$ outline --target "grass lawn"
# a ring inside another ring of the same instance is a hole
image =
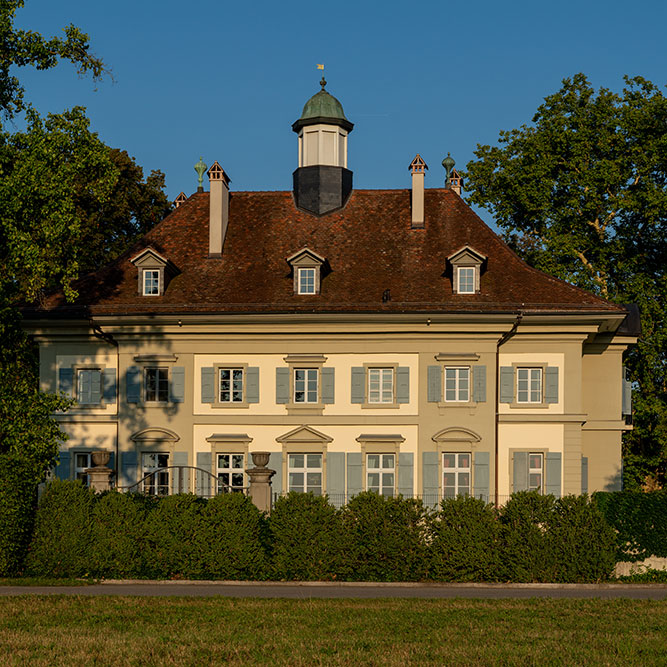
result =
[[[4,665],[22,664],[39,665],[106,664],[121,665],[290,664],[378,665],[433,664],[478,665],[498,664],[595,665],[642,665],[667,664],[667,602],[623,600],[338,600],[265,600],[259,599],[28,596],[0,598],[0,662]]]

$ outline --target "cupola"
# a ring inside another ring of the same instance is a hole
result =
[[[297,207],[319,216],[341,208],[345,205],[352,189],[352,172],[347,169],[347,139],[354,126],[345,116],[341,103],[325,89],[326,81],[323,77],[320,83],[321,89],[306,102],[301,116],[291,127],[298,136],[298,167],[293,174],[294,194]]]

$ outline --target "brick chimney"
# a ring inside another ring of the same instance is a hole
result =
[[[229,219],[229,178],[216,160],[208,171],[210,186],[209,241],[209,257],[221,257]]]
[[[424,207],[424,185],[425,171],[429,168],[418,153],[409,166],[412,177],[412,186],[411,201],[412,215],[411,228],[415,229],[424,228],[425,224]]]

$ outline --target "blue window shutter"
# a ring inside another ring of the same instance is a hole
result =
[[[410,377],[410,371],[409,367],[403,367],[399,366],[396,370],[396,402],[400,404],[409,403]]]
[[[545,401],[547,404],[558,403],[558,385],[559,371],[558,367],[547,367],[545,377]]]
[[[131,366],[126,370],[126,383],[127,403],[139,403],[141,399],[142,371],[139,367]]]
[[[55,470],[56,477],[61,480],[66,480],[70,479],[70,467],[71,455],[69,451],[59,451],[58,463]]]
[[[528,490],[529,486],[528,471],[528,452],[515,452],[513,455],[513,492],[523,491]]]
[[[473,368],[473,402],[486,402],[486,365],[475,365]]]
[[[562,453],[546,453],[546,481],[545,490],[547,494],[551,494],[559,498],[561,494],[561,469]]]
[[[188,493],[192,490],[189,487],[189,481],[190,473],[189,469],[170,468],[172,493],[175,494],[179,493],[179,488],[181,493]],[[170,459],[169,466],[188,466],[188,453],[180,451],[174,453]]]
[[[632,415],[632,385],[631,381],[627,379],[625,369],[623,370],[622,389],[622,416]]]
[[[436,507],[439,502],[439,485],[438,462],[438,453],[434,451],[425,451],[423,455],[422,484],[423,488],[422,496],[424,505],[431,507]]]
[[[248,367],[246,371],[246,403],[259,403],[260,392],[259,381],[259,367]]]
[[[490,456],[489,452],[475,452],[473,462],[473,470],[474,496],[483,500],[489,503],[490,471]]]
[[[276,368],[276,404],[285,404],[289,402],[290,386],[290,369],[288,368],[278,367],[280,368]]]
[[[59,378],[58,389],[60,393],[64,393],[67,397],[73,398],[74,394],[73,389],[74,373],[72,368],[62,367],[59,370]]]
[[[209,497],[215,493],[215,489],[212,488],[213,482],[211,475],[207,474],[212,472],[212,452],[197,452],[196,457],[196,467],[200,469],[196,471],[196,486],[195,493],[200,496]],[[201,470],[207,471],[202,473]]]
[[[99,370],[89,370],[90,382],[90,404],[98,404],[101,402],[102,394],[102,372]]]
[[[345,504],[345,453],[341,452],[329,452],[326,454],[327,472],[327,494],[330,501],[334,506],[339,507]]]
[[[581,493],[584,494],[588,493],[588,457],[582,456],[581,461]]]
[[[201,397],[202,403],[213,403],[215,399],[215,371],[214,367],[202,367],[201,372]]]
[[[127,452],[121,452],[120,457],[121,464],[120,473],[120,480],[119,484],[126,487],[135,484],[139,481],[138,456],[135,451],[131,451]],[[138,491],[138,488],[134,488],[129,491]]]
[[[103,399],[105,404],[115,403],[117,395],[116,388],[116,368],[105,368],[103,375]]]
[[[514,399],[514,367],[500,367],[500,374],[499,403],[512,403]]]
[[[276,474],[271,477],[271,486],[272,494],[276,494],[280,495],[282,492],[282,452],[271,452],[269,459],[268,468],[274,470]]]
[[[171,368],[170,398],[171,402],[178,403],[184,402],[185,396],[185,368],[181,366]]]
[[[414,493],[414,457],[413,453],[405,452],[407,453],[399,453],[398,460],[398,493],[407,498],[413,497]]]
[[[347,498],[348,500],[353,496],[361,493],[364,487],[362,477],[362,457],[361,453],[347,453]]]
[[[356,404],[361,404],[365,402],[366,371],[364,367],[352,367],[351,372],[351,403]]]
[[[440,402],[442,399],[442,370],[441,366],[428,366],[427,375],[428,388],[427,389],[427,398],[428,402]]]
[[[333,404],[335,395],[335,368],[321,368],[321,380],[322,384],[321,391],[321,399],[323,404]]]

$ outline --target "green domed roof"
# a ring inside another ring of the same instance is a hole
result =
[[[297,132],[304,126],[318,123],[333,124],[341,126],[349,131],[353,128],[353,124],[346,119],[341,102],[324,89],[326,82],[323,77],[320,83],[323,89],[319,91],[308,100],[304,106],[301,116],[293,125],[293,129]]]

